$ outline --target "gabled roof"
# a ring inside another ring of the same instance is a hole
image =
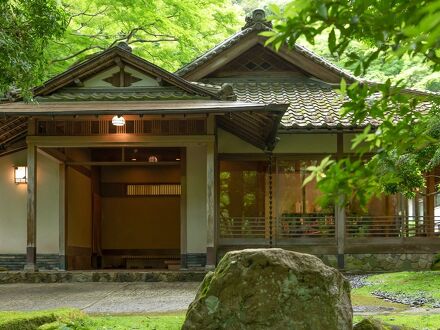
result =
[[[246,24],[243,29],[177,71],[181,77],[203,83],[205,88],[211,88],[218,87],[226,83],[231,84],[238,101],[255,102],[265,104],[274,104],[279,103],[290,104],[280,123],[280,128],[285,130],[317,128],[328,129],[336,128],[341,129],[361,128],[369,124],[375,126],[380,123],[368,117],[363,123],[354,126],[349,116],[341,117],[340,111],[345,101],[336,91],[342,78],[349,82],[359,81],[373,86],[374,82],[363,80],[340,68],[304,47],[295,43],[292,49],[285,46],[281,47],[278,53],[267,47],[259,47],[255,45],[264,45],[266,38],[259,36],[260,32],[270,30],[272,25],[267,21],[263,10],[255,10],[246,20]],[[272,51],[272,55],[289,62],[306,73],[303,75],[299,74],[295,75],[287,69],[284,76],[268,72],[253,76],[239,71],[231,73],[230,68],[242,63],[245,59],[249,59],[249,64],[256,63],[254,59],[259,57],[264,52]],[[436,96],[440,94],[405,88],[402,92],[424,97]],[[425,102],[419,106],[421,111],[426,111],[430,104]]]
[[[184,79],[169,72],[133,54],[130,47],[124,43],[119,44],[95,55],[87,60],[76,65],[47,81],[42,85],[34,89],[34,97],[41,97],[47,96],[66,87],[79,85],[85,80],[96,74],[116,65],[126,65],[133,68],[143,74],[153,77],[159,81],[189,94],[216,99],[222,99],[221,94],[217,94],[198,86],[193,85]]]
[[[279,104],[274,105],[251,102],[238,102],[230,85],[212,86],[191,82],[164,70],[132,54],[125,44],[121,44],[104,51],[56,76],[34,90],[34,98],[36,102],[28,103],[18,100],[0,103],[0,113],[4,116],[13,116],[4,125],[0,125],[0,148],[6,151],[6,147],[17,138],[24,138],[27,128],[25,116],[106,115],[155,115],[178,114],[214,114],[221,118],[218,125],[258,147],[266,150],[272,148],[276,140],[275,135],[281,118],[289,105]],[[142,85],[136,85],[139,81]]]
[[[240,53],[257,44],[264,44],[266,38],[259,36],[262,31],[266,31],[271,29],[270,23],[266,21],[265,12],[260,9],[256,9],[246,20],[246,24],[242,30],[233,35],[210,50],[176,71],[176,74],[186,79],[195,80],[199,80],[205,76],[197,76],[197,71],[204,67],[209,65],[214,68],[213,62],[218,58],[221,62],[221,66],[234,59],[234,55],[225,56],[227,51],[242,45],[243,49]],[[349,81],[355,81],[357,78],[349,72],[338,67],[322,57],[309,50],[305,47],[296,43],[291,50],[286,46],[282,46],[277,54],[282,57],[293,62],[297,61],[304,65],[303,69],[312,71],[312,74],[321,69],[332,81],[328,82],[339,82],[342,77]],[[314,71],[311,66],[315,66]]]

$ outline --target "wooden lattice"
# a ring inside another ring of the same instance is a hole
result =
[[[200,119],[148,120],[126,120],[125,126],[114,126],[110,120],[100,120],[39,120],[37,126],[37,135],[44,136],[86,136],[97,135],[120,134],[155,135],[206,135],[206,120]]]
[[[302,73],[301,69],[291,64],[269,50],[260,45],[256,45],[236,58],[211,75],[214,76],[221,76],[226,73],[265,72],[293,72]]]

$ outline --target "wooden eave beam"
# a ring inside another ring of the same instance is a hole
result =
[[[227,49],[210,59],[193,70],[181,76],[185,79],[192,81],[197,81],[211,73],[222,67],[258,43],[258,32],[254,32],[244,37],[235,45]]]
[[[239,126],[235,124],[231,121],[224,118],[217,118],[219,119],[218,123],[220,127],[233,134],[241,138],[245,141],[263,150],[264,150],[266,146],[265,147],[264,139],[257,136],[251,131],[245,129],[244,130],[242,126]]]

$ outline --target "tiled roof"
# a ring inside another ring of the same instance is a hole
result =
[[[339,113],[344,100],[336,92],[332,86],[313,79],[281,78],[260,78],[214,78],[204,81],[205,86],[229,83],[232,85],[238,101],[249,102],[254,102],[266,104],[289,103],[289,107],[281,121],[281,129],[306,128],[352,128],[353,126],[349,117],[342,118]],[[372,120],[368,120],[357,127],[369,124],[378,124]]]
[[[66,88],[56,93],[46,96],[38,96],[34,99],[38,102],[63,101],[120,101],[129,100],[133,101],[142,100],[177,100],[200,99],[210,99],[210,97],[191,94],[181,89],[172,87],[162,87],[160,88],[130,88],[122,90],[114,89],[84,89]]]
[[[191,62],[187,64],[175,72],[178,76],[183,76],[191,71],[195,69],[222,52],[236,45],[247,36],[253,33],[259,33],[263,31],[271,30],[270,25],[265,21],[257,21],[253,22],[250,20],[243,29],[217,45]],[[293,51],[300,53],[314,62],[323,66],[335,73],[348,80],[359,80],[359,79],[347,71],[340,68],[305,47],[298,44],[293,45]]]

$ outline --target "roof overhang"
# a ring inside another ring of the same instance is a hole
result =
[[[150,101],[146,102],[138,101],[105,101],[63,102],[26,103],[22,102],[0,103],[0,114],[8,116],[46,116],[69,115],[109,115],[114,114],[125,115],[155,115],[178,114],[208,114],[210,113],[225,114],[233,112],[266,112],[271,109],[280,107],[284,109],[283,105],[267,105],[256,103],[251,103],[231,101],[203,100],[179,100],[175,101]]]
[[[277,132],[281,119],[289,105],[287,104],[267,104],[264,112],[232,112],[227,115],[217,117],[217,124],[223,129],[237,136],[247,142],[265,151],[269,152],[273,150],[277,142]]]
[[[276,143],[276,136],[280,121],[288,107],[288,104],[262,104],[231,101],[201,100],[193,101],[161,101],[139,102],[132,101],[128,102],[54,102],[34,103],[14,102],[0,104],[0,115],[16,118],[34,117],[59,116],[120,115],[169,115],[212,114],[217,115],[217,124],[222,128],[239,137],[245,141],[265,151],[271,151]],[[22,132],[26,132],[27,127],[23,127]]]

